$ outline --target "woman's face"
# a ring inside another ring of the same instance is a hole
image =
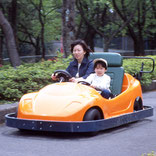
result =
[[[74,46],[73,50],[73,54],[74,58],[78,60],[79,63],[81,63],[84,57],[85,53],[86,53],[81,45],[78,45]]]

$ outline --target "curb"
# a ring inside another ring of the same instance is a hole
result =
[[[18,104],[18,102],[11,104],[6,104],[0,105],[0,124],[4,123],[5,121],[5,116],[6,114],[16,112]]]
[[[0,105],[0,124],[4,123],[5,121],[5,116],[6,114],[16,112],[18,104],[18,102],[11,104],[6,104]],[[156,80],[153,80],[151,84],[148,86],[142,86],[142,91],[144,92],[156,90]]]
[[[156,90],[156,80],[153,80],[151,84],[147,86],[142,86],[142,91],[144,92]]]

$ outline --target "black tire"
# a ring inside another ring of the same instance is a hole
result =
[[[142,110],[143,108],[143,106],[141,97],[137,97],[135,100],[134,105],[134,111]]]
[[[102,116],[99,110],[94,108],[92,108],[88,110],[85,115],[83,121],[87,121],[96,120],[102,119]]]
[[[103,117],[99,110],[95,108],[92,108],[88,110],[85,115],[83,119],[83,121],[87,121],[96,120],[102,119]],[[89,132],[83,133],[86,135],[84,136],[89,136],[90,137],[94,136],[98,134],[98,131],[94,132]]]

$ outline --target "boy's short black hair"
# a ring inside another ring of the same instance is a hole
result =
[[[107,62],[107,61],[101,58],[99,59],[95,59],[94,62],[94,70],[96,68],[98,64],[99,64],[107,70],[107,65],[108,67]]]

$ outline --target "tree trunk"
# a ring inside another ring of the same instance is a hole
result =
[[[3,38],[4,37],[0,36],[0,66],[1,68],[3,61],[2,63],[3,57],[2,58],[3,45]]]
[[[44,26],[42,26],[41,31],[41,40],[42,54],[42,58],[45,59],[45,50],[46,52],[45,48],[44,37]]]
[[[14,35],[16,46],[18,50],[19,48],[19,46],[17,34],[17,8],[18,8],[17,4],[17,0],[12,0],[11,4],[8,10],[9,11],[8,14],[8,21],[10,24],[12,28]]]
[[[4,16],[1,10],[0,11],[0,26],[1,26],[5,36],[6,41],[6,45],[7,49],[10,59],[10,61],[13,67],[19,66],[20,65],[20,61],[19,54],[18,54],[15,42],[15,40],[14,36],[13,31],[9,23]]]
[[[94,38],[96,33],[94,29],[91,28],[93,27],[87,26],[87,30],[85,34],[85,38],[84,39],[85,41],[92,51],[94,51]]]
[[[144,43],[143,38],[142,40],[140,36],[139,38],[135,39],[137,40],[133,40],[134,42],[134,55],[137,56],[144,56],[145,54],[144,47]]]
[[[110,43],[105,42],[107,43],[103,44],[105,45],[104,48],[104,52],[108,52],[109,46]]]
[[[70,45],[71,43],[75,38],[74,34],[75,30],[75,23],[74,19],[75,15],[75,0],[63,0],[63,4],[62,19],[62,32],[63,48],[65,57],[69,56],[71,54],[70,51]]]
[[[42,0],[40,0],[39,7],[39,11],[38,9],[39,13],[38,11],[39,15],[39,19],[41,26],[41,42],[42,54],[42,58],[45,59],[45,50],[46,52],[45,47],[44,34],[45,29],[44,25],[45,27],[44,20],[45,22],[44,18],[43,20],[44,16],[42,16],[41,12],[43,5]]]
[[[17,0],[12,0],[11,5],[8,10],[9,10],[8,17],[9,17],[9,21],[13,30],[15,36],[16,36],[17,28],[17,23],[16,25],[17,21],[16,23],[17,13]]]
[[[40,51],[40,40],[39,35],[36,39],[36,42],[34,46],[35,48],[35,55],[40,55],[41,54]]]
[[[108,52],[110,43],[109,40],[109,38],[106,38],[104,35],[103,38],[103,50],[104,52]]]

